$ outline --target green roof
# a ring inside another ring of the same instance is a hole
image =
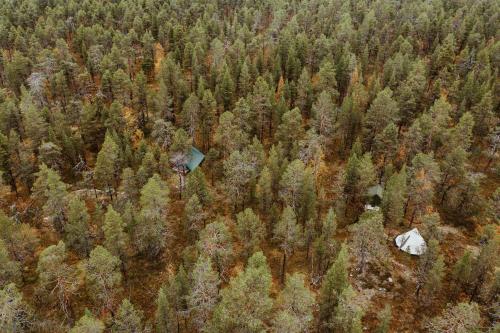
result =
[[[369,188],[368,188],[367,192],[368,196],[372,197],[377,196],[380,198],[382,198],[383,194],[383,188],[380,184],[376,184],[378,185],[373,186]]]
[[[191,155],[190,160],[186,165],[186,167],[190,170],[188,171],[192,171],[198,167],[204,159],[205,157],[199,150],[194,147],[192,147],[191,150]]]

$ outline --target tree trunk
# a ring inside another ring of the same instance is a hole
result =
[[[281,279],[281,283],[284,284],[284,280],[286,267],[286,262],[287,258],[286,251],[283,252],[282,268]]]
[[[415,208],[413,211],[410,221],[409,227],[411,228],[416,214],[417,209]]]

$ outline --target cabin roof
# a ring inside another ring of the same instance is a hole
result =
[[[372,186],[368,188],[367,192],[368,196],[372,197],[374,196],[378,196],[378,197],[382,198],[383,194],[383,189],[382,185],[378,184],[373,186]]]
[[[194,147],[191,147],[191,154],[189,162],[186,165],[186,167],[190,170],[188,171],[192,171],[198,167],[204,159],[205,158],[204,154]]]

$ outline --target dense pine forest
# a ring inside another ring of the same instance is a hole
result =
[[[433,332],[462,333],[499,332],[500,250],[500,108],[500,2],[494,0],[133,0],[0,0],[0,333],[36,332],[227,333],[288,333]]]

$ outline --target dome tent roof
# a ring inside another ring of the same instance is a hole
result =
[[[415,255],[422,255],[426,250],[426,243],[424,239],[420,234],[417,228],[411,230],[397,236],[395,239],[396,246],[401,250],[410,254]]]

